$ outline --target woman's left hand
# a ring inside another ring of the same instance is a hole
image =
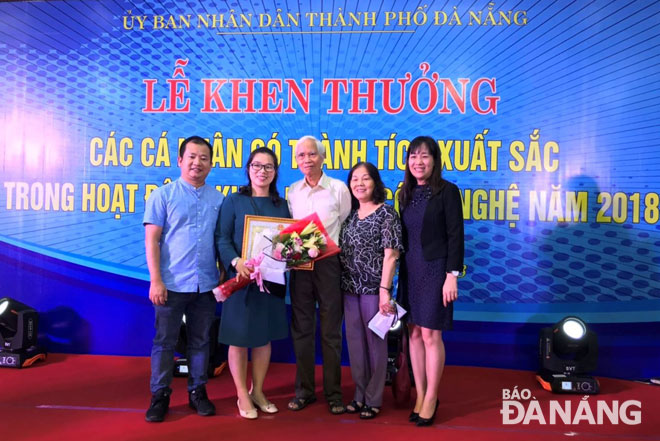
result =
[[[379,308],[380,312],[384,315],[389,315],[395,313],[394,306],[392,303],[389,291],[383,288],[380,288],[379,301]]]
[[[449,303],[450,303],[456,300],[458,295],[457,281],[457,277],[448,272],[445,282],[443,286],[443,304],[446,308]]]

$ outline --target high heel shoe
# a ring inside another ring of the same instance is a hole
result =
[[[439,400],[436,400],[436,405],[433,413],[431,417],[429,418],[423,418],[419,415],[416,424],[419,427],[430,426],[433,424],[439,404]]]
[[[237,405],[239,412],[240,416],[246,419],[254,419],[258,418],[258,413],[256,408],[248,409],[250,410],[245,411],[240,408],[240,400],[237,400]]]
[[[256,401],[254,396],[251,394],[249,394],[250,397],[255,406],[257,406],[261,411],[265,413],[272,414],[276,413],[280,410],[274,404],[266,399],[266,404],[264,405],[261,404]]]
[[[419,413],[418,413],[413,410],[409,415],[409,422],[415,423],[418,421],[419,417]]]

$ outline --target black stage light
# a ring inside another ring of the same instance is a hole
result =
[[[567,393],[594,394],[599,393],[599,384],[597,380],[588,374],[596,369],[598,353],[596,334],[588,329],[584,321],[574,316],[567,316],[553,326],[540,329],[539,341],[539,372],[536,377],[544,389],[557,393]]]
[[[45,359],[45,352],[37,346],[38,314],[34,309],[9,297],[0,299],[0,366],[21,368],[29,366],[36,361]]]
[[[228,346],[218,342],[219,329],[220,325],[220,318],[216,316],[211,324],[210,333],[208,376],[210,378],[220,375],[227,365],[228,353]],[[173,375],[179,377],[186,377],[189,373],[189,369],[187,357],[187,342],[186,319],[184,314],[182,321],[179,336],[174,351],[184,356],[175,360],[174,370]]]

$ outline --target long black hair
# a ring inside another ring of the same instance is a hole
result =
[[[269,186],[269,195],[275,206],[279,206],[282,200],[277,189],[277,184],[279,164],[277,157],[273,151],[266,147],[261,147],[254,150],[249,157],[245,168],[248,181],[248,184],[240,187],[238,193],[243,195],[252,196],[252,192],[251,181],[249,171],[254,158],[258,154],[267,154],[273,159],[274,167],[274,176],[272,181]]]
[[[441,175],[442,164],[440,158],[440,150],[436,140],[428,136],[419,136],[412,140],[408,148],[406,159],[406,163],[403,186],[401,188],[399,194],[399,200],[400,208],[403,209],[410,203],[414,189],[417,185],[417,181],[410,171],[409,164],[409,158],[411,154],[416,153],[423,148],[427,149],[434,161],[433,169],[431,175],[427,181],[433,195],[437,194],[442,188],[445,182]]]
[[[347,184],[351,197],[351,201],[352,209],[356,209],[359,208],[359,202],[352,192],[350,184],[354,171],[360,167],[364,167],[371,178],[374,182],[374,187],[372,195],[372,201],[377,204],[385,202],[385,187],[378,170],[371,162],[359,162],[352,167],[348,175]]]

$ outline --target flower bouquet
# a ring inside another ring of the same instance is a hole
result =
[[[338,254],[340,250],[336,243],[331,239],[317,214],[313,214],[295,222],[270,238],[266,237],[269,243],[258,256],[247,260],[244,265],[251,270],[250,278],[237,276],[213,289],[214,296],[218,302],[222,302],[231,296],[234,292],[243,288],[253,282],[257,283],[262,292],[269,292],[264,285],[264,281],[270,281],[275,283],[284,284],[284,272],[295,268],[310,269],[314,268],[309,264],[327,257]]]

